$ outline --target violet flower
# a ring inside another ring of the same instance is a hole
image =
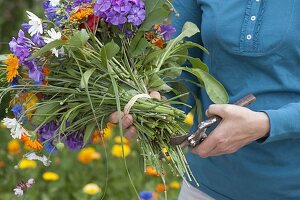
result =
[[[30,60],[32,61],[26,61],[25,64],[28,68],[29,69],[28,76],[35,81],[36,84],[41,84],[44,77],[42,72],[40,68],[39,68],[34,60]]]
[[[83,134],[75,133],[70,133],[67,137],[67,139],[65,141],[66,144],[70,150],[78,150],[82,148],[83,146]]]
[[[167,41],[171,40],[171,35],[175,33],[176,33],[176,29],[171,25],[173,24],[166,24],[168,25],[162,24],[160,26],[161,30],[161,34],[164,36],[164,40]]]

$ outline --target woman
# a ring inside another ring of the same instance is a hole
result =
[[[202,32],[195,39],[206,47],[210,53],[201,55],[197,52],[191,52],[193,56],[198,55],[209,66],[210,72],[226,87],[232,102],[251,92],[258,98],[249,108],[245,108],[232,105],[212,105],[205,92],[191,87],[191,91],[197,91],[207,115],[217,115],[223,118],[222,122],[213,130],[205,141],[187,154],[187,158],[200,187],[195,186],[193,182],[183,185],[179,199],[183,200],[206,199],[225,199],[248,200],[259,199],[263,200],[274,199],[300,199],[300,81],[300,13],[300,1],[292,0],[232,0],[228,1],[216,0],[173,0],[174,5],[181,17],[174,18],[174,23],[179,31],[185,21],[191,21],[199,25]],[[124,124],[127,128],[130,124],[130,116],[125,116]],[[128,130],[129,135],[135,132],[131,125]],[[198,122],[195,118],[194,130]]]

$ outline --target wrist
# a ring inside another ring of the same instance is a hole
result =
[[[270,121],[268,115],[264,112],[256,112],[257,129],[257,133],[259,137],[259,138],[263,138],[268,136],[270,129]]]

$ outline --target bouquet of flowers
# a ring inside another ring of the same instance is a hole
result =
[[[185,40],[199,32],[197,26],[190,22],[186,22],[181,33],[172,40],[171,35],[175,33],[175,29],[168,19],[176,11],[168,0],[46,0],[43,5],[47,19],[42,19],[27,10],[29,22],[23,24],[17,38],[13,38],[9,44],[11,54],[0,57],[3,64],[0,68],[7,84],[0,86],[0,100],[6,95],[10,95],[10,108],[16,118],[6,118],[2,121],[11,131],[12,137],[20,139],[34,151],[26,155],[28,159],[39,159],[46,165],[51,164],[47,157],[37,155],[44,149],[51,153],[61,149],[65,146],[72,150],[79,149],[88,144],[93,136],[103,138],[103,130],[106,126],[108,115],[117,110],[119,114],[119,134],[123,136],[121,120],[123,113],[130,113],[133,117],[134,123],[138,133],[138,140],[145,164],[154,167],[159,173],[163,175],[165,163],[170,167],[175,174],[188,177],[192,180],[192,175],[180,146],[173,147],[169,143],[169,139],[173,136],[185,134],[189,130],[183,122],[187,114],[175,106],[182,105],[187,106],[184,101],[190,92],[184,81],[180,81],[176,78],[183,72],[189,73],[199,81],[185,80],[191,83],[204,88],[214,103],[226,103],[228,98],[224,87],[209,74],[207,67],[199,58],[190,57],[187,52],[191,48],[199,48],[207,53],[201,45]],[[154,99],[148,93],[157,92],[170,98]]]

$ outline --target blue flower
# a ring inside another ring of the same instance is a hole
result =
[[[143,200],[151,200],[153,196],[153,193],[149,191],[144,191],[139,193],[139,197]]]
[[[23,107],[19,104],[17,104],[13,106],[11,110],[13,112],[16,119],[19,120],[22,115],[24,111],[23,112]]]
[[[69,133],[69,135],[68,135],[66,140],[65,141],[66,144],[70,150],[78,150],[82,148],[83,146],[83,134],[81,134],[77,132],[75,133]]]

